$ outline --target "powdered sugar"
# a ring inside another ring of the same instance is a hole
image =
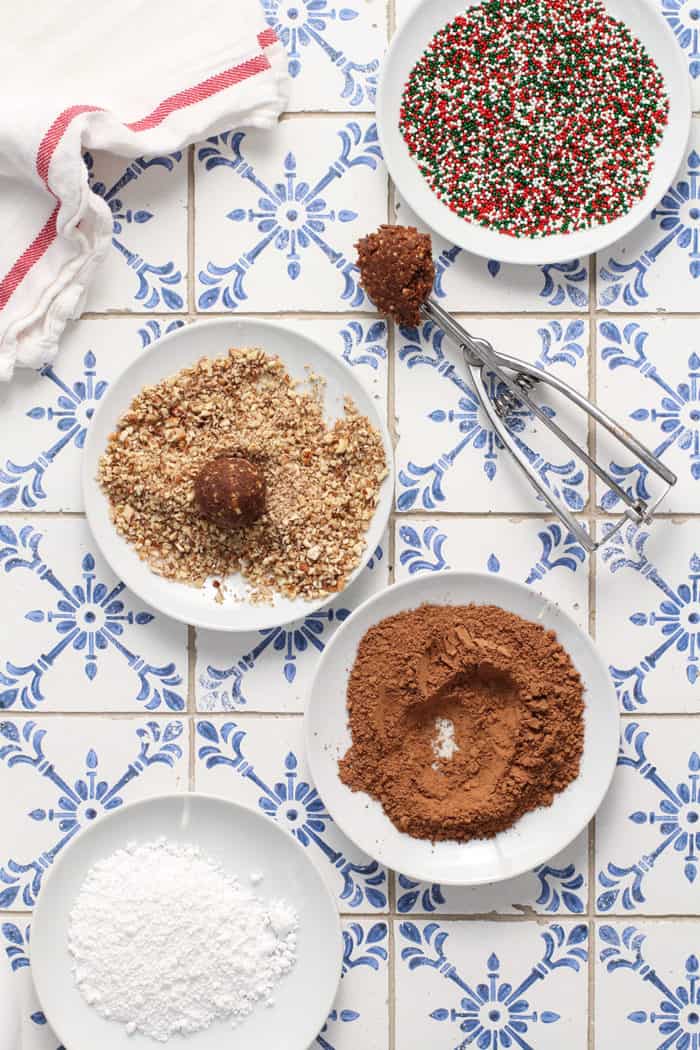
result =
[[[129,1035],[139,1031],[163,1043],[176,1033],[193,1033],[227,1017],[235,1026],[260,1003],[273,1006],[272,993],[277,983],[295,965],[298,918],[293,908],[284,900],[264,902],[194,846],[159,841],[126,847],[96,864],[88,874],[70,915],[69,950],[74,960],[74,978],[85,1000],[104,1017],[124,1024]]]
[[[455,753],[460,750],[455,738],[455,730],[454,723],[449,719],[440,717],[435,720],[436,737],[432,741],[433,751],[437,759],[451,759]],[[437,768],[436,764],[433,768]]]

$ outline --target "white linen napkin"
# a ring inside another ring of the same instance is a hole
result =
[[[84,0],[34,0],[5,6],[0,44],[4,88],[0,100],[0,380],[11,378],[15,364],[36,367],[52,359],[66,321],[80,314],[91,278],[109,246],[112,221],[107,203],[90,191],[81,150],[108,150],[126,157],[168,153],[222,131],[239,126],[271,127],[283,109],[287,95],[286,63],[281,44],[265,22],[259,0],[122,0],[116,5]]]

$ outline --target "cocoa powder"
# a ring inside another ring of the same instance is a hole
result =
[[[420,839],[463,841],[490,837],[512,826],[526,812],[551,803],[578,775],[584,739],[583,686],[575,666],[554,633],[495,606],[423,606],[380,621],[363,636],[350,677],[347,698],[352,745],[340,763],[340,778],[353,790],[365,792],[379,800],[389,818],[400,830]]]

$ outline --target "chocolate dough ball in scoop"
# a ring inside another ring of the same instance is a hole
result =
[[[381,311],[389,314],[399,325],[417,326],[420,322],[420,308],[430,295],[435,276],[430,235],[420,233],[415,227],[382,225],[377,231],[361,239],[356,246],[358,253],[357,263],[360,273],[362,285],[368,296]]]
[[[202,516],[222,527],[234,527],[252,525],[264,513],[266,504],[266,489],[265,480],[259,468],[245,458],[230,453],[219,456],[205,464],[195,479],[195,498]]]

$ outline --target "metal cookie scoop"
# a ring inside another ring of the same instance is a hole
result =
[[[461,349],[474,388],[495,432],[541,498],[586,550],[593,552],[614,535],[628,520],[638,524],[650,522],[657,507],[677,480],[676,475],[623,427],[566,383],[542,369],[496,351],[488,341],[470,335],[430,294],[434,274],[430,238],[411,227],[384,227],[358,242],[358,261],[363,287],[379,309],[388,313],[400,324],[418,325],[422,317],[434,323]],[[554,434],[572,453],[595,473],[625,505],[624,514],[599,542],[595,542],[586,528],[553,493],[527,459],[523,457],[506,423],[508,415],[522,408],[526,409]],[[541,383],[551,387],[596,421],[666,486],[659,497],[652,502],[632,496],[534,401],[531,394]],[[498,384],[489,384],[489,375],[498,379]],[[497,391],[493,398],[489,388]]]

